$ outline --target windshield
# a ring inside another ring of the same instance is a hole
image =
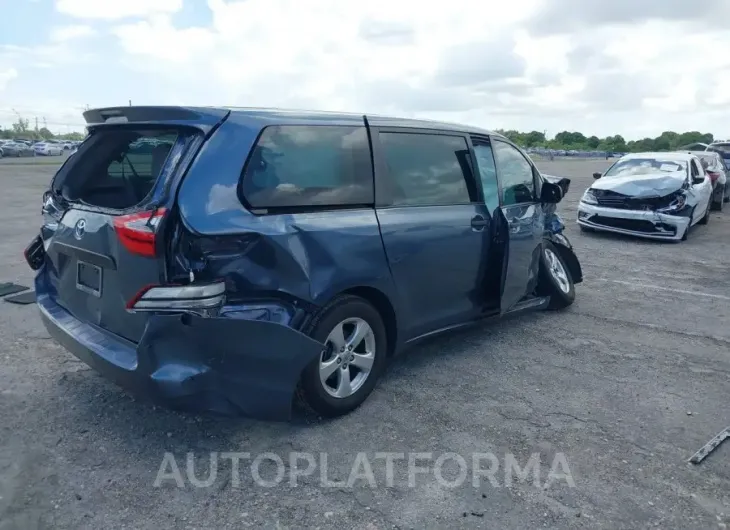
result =
[[[605,174],[603,177],[639,175],[659,173],[671,173],[686,170],[686,162],[682,161],[652,158],[632,158],[617,161]]]

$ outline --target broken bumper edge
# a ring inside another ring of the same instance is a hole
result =
[[[187,315],[151,315],[140,343],[135,344],[78,320],[46,295],[39,295],[37,301],[45,327],[53,338],[75,356],[104,376],[134,394],[143,395],[167,407],[193,412],[212,412],[227,415],[240,415],[265,420],[287,420],[291,418],[294,393],[303,369],[320,354],[323,345],[296,330],[271,322],[230,318],[205,318]]]
[[[671,215],[648,211],[625,210],[596,206],[579,202],[577,224],[597,230],[630,235],[649,239],[674,241],[681,240],[690,223],[689,215]]]

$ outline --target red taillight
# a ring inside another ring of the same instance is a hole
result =
[[[165,212],[165,208],[160,208],[154,211],[138,213],[120,216],[114,219],[114,227],[121,243],[129,252],[146,257],[155,257],[156,234],[160,222],[164,216]]]
[[[205,316],[220,309],[225,302],[225,282],[221,280],[211,283],[180,285],[149,285],[142,288],[126,305],[126,309],[132,313],[143,312],[176,312],[193,313]]]

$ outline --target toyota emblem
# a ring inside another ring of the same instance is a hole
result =
[[[74,235],[77,240],[81,240],[85,232],[86,221],[84,219],[80,219],[76,224],[74,230]]]

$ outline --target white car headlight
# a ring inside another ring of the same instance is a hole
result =
[[[581,202],[583,202],[587,204],[592,204],[597,205],[598,203],[594,193],[591,188],[588,188],[584,193],[581,199]]]
[[[686,197],[680,193],[667,207],[659,208],[655,211],[662,213],[672,213],[676,212],[680,210],[685,207],[686,201]]]

